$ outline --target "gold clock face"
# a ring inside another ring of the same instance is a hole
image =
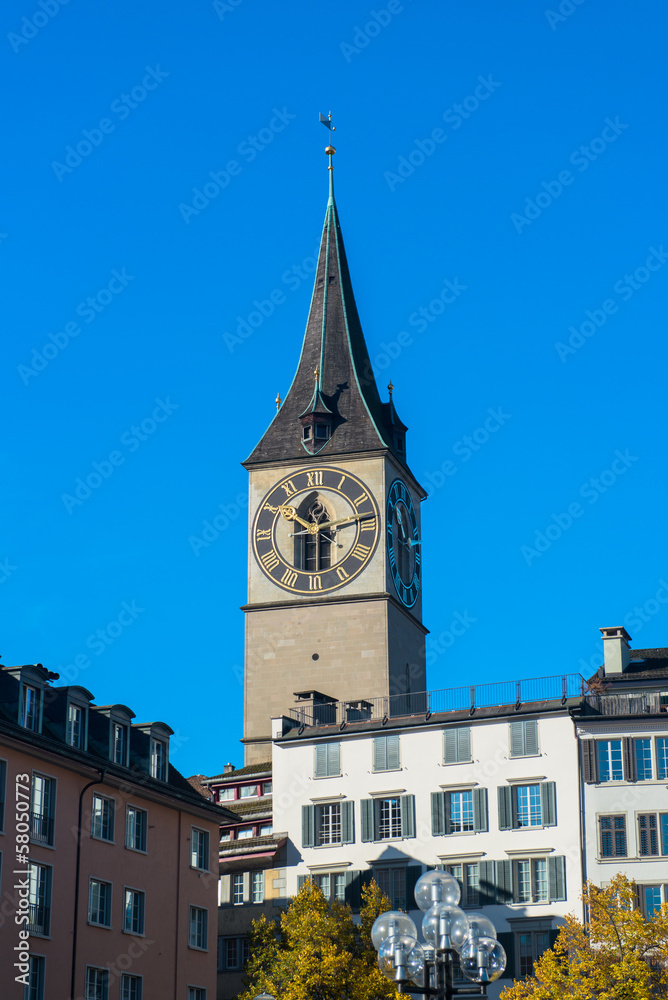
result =
[[[253,523],[252,536],[254,554],[265,575],[281,588],[291,593],[314,595],[335,590],[349,583],[363,571],[372,557],[377,545],[380,531],[380,512],[372,493],[362,481],[344,470],[332,466],[294,472],[277,483],[261,501]]]

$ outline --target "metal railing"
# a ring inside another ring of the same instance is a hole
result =
[[[567,674],[540,678],[460,687],[424,692],[399,694],[352,701],[325,701],[301,705],[288,711],[288,718],[297,726],[317,727],[413,716],[429,716],[436,713],[467,711],[472,714],[479,708],[510,706],[519,707],[528,703],[555,700],[565,701],[569,698],[581,698],[586,690],[586,684],[581,674]]]
[[[51,816],[41,813],[31,813],[30,818],[30,837],[32,841],[53,845],[53,840],[54,821]]]
[[[48,936],[50,929],[50,907],[43,904],[29,903],[29,909],[28,932]]]

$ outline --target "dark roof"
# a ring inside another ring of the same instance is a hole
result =
[[[203,778],[203,783],[208,784],[215,782],[229,781],[233,782],[240,778],[248,777],[256,775],[266,775],[270,776],[272,772],[272,764],[270,760],[269,762],[258,763],[245,766],[241,768],[207,778]]]
[[[302,350],[294,380],[273,421],[258,444],[244,464],[246,468],[268,462],[306,459],[309,454],[302,445],[300,416],[317,404],[332,413],[332,434],[317,454],[327,458],[361,452],[389,450],[405,465],[405,457],[395,449],[394,430],[405,429],[391,403],[381,402],[356,305],[336,206],[331,188],[322,236],[314,287]],[[319,393],[314,380],[315,368],[320,372]]]
[[[626,684],[631,680],[660,680],[668,677],[668,648],[664,647],[646,649],[631,649],[629,664],[622,674],[604,674],[602,666],[594,677],[604,680],[605,684]]]
[[[272,796],[264,796],[259,799],[241,799],[226,801],[224,807],[229,812],[235,813],[239,820],[243,820],[249,817],[264,813],[270,817],[272,813]]]

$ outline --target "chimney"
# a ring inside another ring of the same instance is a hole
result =
[[[608,627],[600,628],[604,645],[604,672],[606,676],[623,674],[629,663],[630,656],[629,643],[632,639],[625,629],[625,627]]]
[[[233,764],[232,763],[228,763],[224,765],[224,769],[223,773],[228,774],[232,773],[235,769]]]

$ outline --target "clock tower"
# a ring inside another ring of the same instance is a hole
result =
[[[422,554],[419,504],[426,495],[406,464],[406,427],[397,416],[390,383],[388,403],[380,399],[356,307],[333,190],[333,147],[329,145],[329,196],[309,314],[295,377],[273,420],[244,465],[249,473],[249,583],[245,637],[245,702],[244,739],[247,765],[271,759],[271,718],[285,714],[295,701],[295,692],[316,691],[343,702],[426,690],[424,627],[421,622],[421,576]]]

